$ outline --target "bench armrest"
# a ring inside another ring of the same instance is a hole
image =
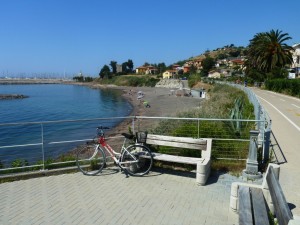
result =
[[[202,162],[198,162],[197,164],[196,173],[196,183],[199,185],[205,185],[206,182],[210,174],[211,166],[211,159],[209,158],[204,158]]]
[[[230,208],[235,212],[239,211],[238,210],[238,198],[239,198],[238,194],[239,186],[243,186],[257,188],[262,189],[262,185],[248,183],[238,182],[233,182],[231,186],[231,190],[230,203]]]

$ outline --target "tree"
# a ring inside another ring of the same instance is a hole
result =
[[[197,73],[197,69],[195,65],[192,64],[190,67],[189,72],[191,74],[196,74]]]
[[[113,74],[116,74],[117,72],[117,62],[115,61],[111,61],[110,64],[112,71]]]
[[[78,82],[83,82],[84,81],[84,77],[82,76],[74,76],[73,79],[74,80]]]
[[[202,72],[204,75],[208,75],[209,71],[215,66],[215,61],[212,57],[208,56],[202,61]]]
[[[229,52],[229,55],[232,57],[238,57],[240,54],[240,50],[236,49],[237,50],[233,50]]]
[[[245,64],[248,72],[249,70],[254,68],[261,72],[268,73],[277,68],[282,68],[288,64],[292,64],[292,54],[293,48],[284,43],[292,38],[286,33],[282,33],[282,31],[274,30],[269,31],[271,32],[266,32],[258,33],[251,39],[248,48],[247,60]]]
[[[130,59],[128,59],[127,64],[128,72],[130,72],[130,74],[133,70],[134,65],[132,60]]]
[[[160,74],[161,74],[166,71],[167,67],[165,63],[163,61],[162,63],[158,63],[157,66],[159,75]]]
[[[123,62],[125,63],[122,63],[122,70],[124,74],[127,74],[127,70],[128,72],[127,67],[127,62]]]
[[[110,69],[108,65],[104,65],[100,71],[99,75],[101,79],[102,78],[103,79],[105,77],[109,78],[110,76]]]

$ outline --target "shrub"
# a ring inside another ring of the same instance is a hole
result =
[[[166,120],[160,122],[158,126],[153,131],[153,133],[173,136],[209,138],[215,138],[212,148],[212,158],[228,158],[243,159],[247,157],[248,149],[248,142],[234,141],[234,139],[249,139],[249,132],[254,126],[254,122],[241,122],[239,131],[237,132],[236,128],[232,126],[231,122],[227,121],[206,121],[194,122],[182,120],[176,121]],[[201,108],[182,113],[178,115],[179,117],[192,118],[220,118],[229,119],[231,109],[234,108],[236,99],[240,99],[241,105],[239,105],[240,115],[240,119],[254,119],[254,107],[249,101],[246,94],[241,90],[225,85],[215,85],[211,92],[211,96],[210,100],[201,103],[202,107]],[[181,149],[171,150],[167,147],[161,146],[155,150],[164,153],[168,153],[189,156],[200,157],[199,151]],[[221,140],[225,138],[230,140]]]
[[[138,87],[145,86],[154,87],[159,80],[160,79],[155,78],[145,75],[139,75],[137,76],[130,75],[126,76],[116,76],[111,79],[99,79],[96,81],[102,84],[114,84],[118,86],[127,86]]]
[[[12,162],[11,166],[15,168],[16,167],[22,167],[30,165],[29,164],[27,160],[20,159],[16,159]]]
[[[290,80],[284,79],[273,79],[271,80],[267,80],[265,83],[265,85],[266,89],[277,92],[286,94],[297,97],[300,97],[300,79],[294,79]]]
[[[198,74],[193,74],[188,77],[188,81],[189,87],[192,87],[196,85],[197,83],[201,81],[201,76]]]

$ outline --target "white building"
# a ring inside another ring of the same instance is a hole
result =
[[[299,78],[300,70],[300,43],[299,43],[292,46],[293,47],[295,51],[293,53],[293,61],[292,68],[295,68],[296,76],[298,75]]]

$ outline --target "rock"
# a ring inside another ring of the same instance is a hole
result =
[[[0,100],[4,100],[15,99],[20,99],[27,98],[29,97],[21,94],[0,94]]]
[[[180,89],[183,88],[183,84],[181,80],[173,79],[163,79],[159,81],[155,86],[156,87],[172,88],[176,88]]]

